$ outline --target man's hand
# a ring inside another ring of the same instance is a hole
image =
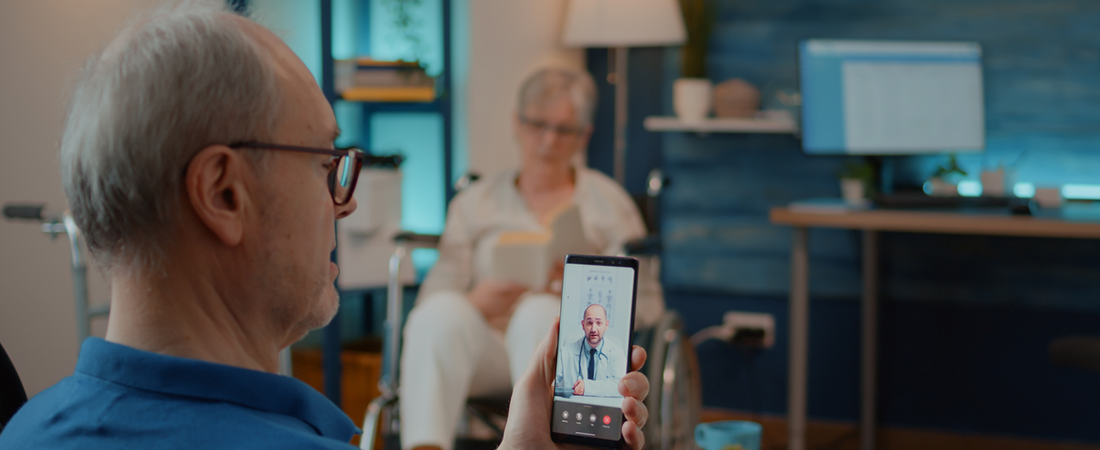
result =
[[[538,347],[527,371],[514,387],[505,434],[500,449],[550,449],[565,448],[550,440],[550,416],[552,412],[553,388],[556,369],[558,331],[558,320],[555,320],[549,334]],[[641,430],[648,418],[648,412],[643,402],[649,390],[649,380],[637,370],[644,364],[646,357],[644,349],[635,345],[632,350],[631,372],[622,377],[618,384],[619,393],[624,396],[622,407],[626,420],[622,426],[622,435],[628,447],[637,450],[644,446],[644,436]]]
[[[574,395],[583,396],[585,391],[584,383],[583,379],[578,379],[573,386],[573,391]]]
[[[510,317],[513,308],[518,298],[528,289],[521,285],[509,282],[501,282],[490,280],[485,280],[478,283],[469,293],[467,297],[470,301],[490,323],[495,323]]]

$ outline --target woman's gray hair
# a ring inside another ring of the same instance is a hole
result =
[[[209,145],[270,138],[278,124],[281,101],[277,77],[269,54],[240,25],[224,0],[186,1],[167,6],[128,25],[110,45],[86,62],[69,103],[60,149],[61,173],[71,212],[98,263],[108,270],[120,265],[135,271],[157,266],[164,256],[162,244],[177,225],[185,196],[184,177],[190,158]],[[254,165],[260,163],[260,152],[249,152]]]
[[[547,107],[553,102],[564,97],[570,101],[580,124],[585,125],[590,125],[593,119],[596,103],[596,88],[593,79],[587,72],[563,67],[547,67],[536,72],[524,81],[519,92],[518,111],[521,115],[529,109],[541,110]]]

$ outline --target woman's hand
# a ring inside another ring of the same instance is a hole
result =
[[[558,328],[558,320],[555,320],[549,334],[537,348],[527,371],[514,387],[504,438],[500,449],[554,449],[570,447],[552,442],[550,436],[550,420],[554,392],[553,387],[556,373]],[[640,347],[634,345],[632,349],[631,370],[618,383],[619,393],[623,395],[622,410],[626,419],[622,426],[622,435],[628,447],[636,450],[644,447],[644,436],[641,430],[648,418],[648,411],[643,402],[649,390],[649,380],[638,370],[646,361],[646,352]]]
[[[480,282],[468,293],[468,299],[492,325],[508,319],[518,298],[528,289],[524,286],[509,282],[501,282],[490,280],[485,280]]]

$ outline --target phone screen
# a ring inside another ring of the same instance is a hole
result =
[[[618,382],[626,374],[630,364],[638,261],[632,258],[568,255],[564,267],[554,402],[551,426],[552,435],[556,440],[601,446],[617,446],[621,444],[623,416],[621,409],[623,398],[618,391]]]

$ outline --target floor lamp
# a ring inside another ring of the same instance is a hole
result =
[[[682,44],[685,40],[685,30],[682,15],[677,0],[569,0],[562,36],[563,45],[571,47],[606,47],[613,49],[615,62],[614,77],[615,90],[614,177],[620,184],[625,184],[625,170],[626,148],[628,47],[661,46]]]

